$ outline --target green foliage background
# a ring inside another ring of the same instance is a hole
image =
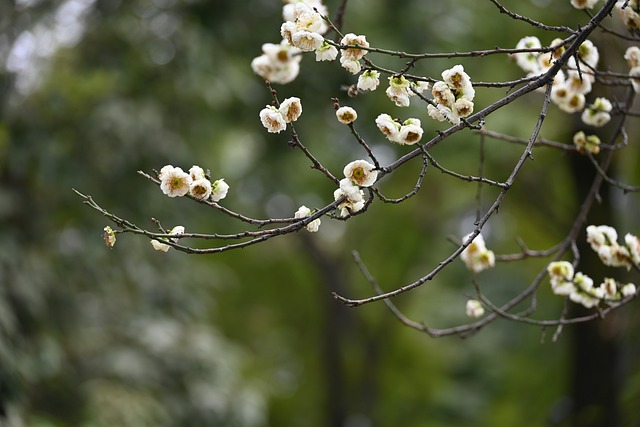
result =
[[[346,223],[325,220],[318,235],[292,235],[239,251],[204,257],[154,252],[146,239],[126,235],[109,251],[100,240],[105,219],[85,207],[71,189],[76,188],[120,216],[152,229],[151,216],[170,228],[179,223],[194,232],[236,232],[243,226],[188,200],[169,199],[135,171],[198,164],[232,186],[224,205],[252,216],[289,216],[301,204],[316,208],[332,200],[333,186],[287,144],[287,135],[268,135],[259,123],[258,113],[271,96],[248,65],[264,42],[278,42],[282,3],[274,0],[231,2],[196,0],[98,0],[90,6],[82,39],[38,61],[39,86],[25,93],[16,88],[22,75],[6,71],[0,74],[0,393],[10,426],[382,426],[429,427],[452,426],[567,425],[570,329],[552,344],[551,332],[501,321],[466,340],[455,338],[431,339],[399,324],[381,303],[349,310],[330,299],[332,290],[351,296],[368,296],[372,291],[350,258],[355,248],[385,289],[393,289],[421,277],[453,250],[446,238],[468,232],[476,212],[476,187],[429,170],[419,195],[399,206],[374,203],[369,212]],[[458,51],[513,46],[522,36],[538,34],[548,44],[550,36],[499,14],[488,1],[352,0],[348,4],[344,30],[365,35],[373,46],[414,52]],[[380,90],[350,99],[341,87],[356,81],[335,63],[318,63],[306,55],[297,81],[277,88],[280,97],[300,96],[305,110],[297,126],[302,141],[337,175],[347,162],[366,155],[333,115],[331,96],[358,109],[358,129],[388,161],[403,155],[405,148],[386,144],[373,123],[379,112],[422,119],[428,136],[445,127],[428,119],[423,104],[397,109]],[[515,235],[537,250],[556,244],[573,220],[578,202],[566,155],[540,149],[485,235],[496,253],[518,252]],[[408,315],[438,328],[463,323],[465,298],[474,293],[469,272],[456,262],[433,281],[395,301]],[[636,303],[620,314],[615,331],[624,349],[620,369],[624,377],[623,407],[626,425],[637,425],[640,384]],[[62,2],[22,2],[0,5],[0,58],[7,59],[10,46],[22,33],[51,23]],[[502,265],[478,278],[487,295],[501,303],[525,288],[544,260]],[[543,98],[534,93],[489,119],[487,127],[527,138]],[[479,139],[463,131],[431,152],[447,167],[472,175],[477,170]],[[504,2],[517,12],[548,23],[575,26],[589,18],[563,1]],[[521,78],[517,67],[501,55],[461,61],[475,82]],[[486,174],[503,180],[522,149],[487,140]],[[412,189],[420,166],[416,161],[379,184],[386,194],[397,197]],[[638,198],[614,194],[610,200],[628,231],[637,233]],[[568,117],[552,107],[543,136],[569,141]],[[558,317],[563,304],[543,287],[538,298],[540,318]],[[457,60],[420,61],[415,71],[436,77]],[[638,147],[630,147],[618,167],[638,179]],[[503,95],[503,90],[478,89],[477,106],[484,106]],[[626,45],[609,44],[602,55],[619,62]],[[403,61],[377,58],[380,63],[399,69]],[[485,189],[484,206],[495,192]],[[326,2],[333,12],[338,2]]]

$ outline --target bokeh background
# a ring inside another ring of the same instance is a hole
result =
[[[332,290],[357,298],[373,293],[355,265],[350,251],[357,250],[384,290],[394,289],[425,275],[455,247],[447,239],[469,233],[477,210],[476,186],[429,170],[419,195],[398,206],[374,203],[367,213],[345,223],[324,218],[319,234],[298,233],[239,251],[207,256],[155,252],[146,238],[120,235],[114,249],[105,248],[101,235],[107,219],[83,205],[71,188],[81,190],[118,215],[153,230],[152,216],[169,228],[181,223],[189,232],[240,232],[242,225],[189,200],[169,199],[135,171],[198,164],[232,186],[223,205],[255,217],[290,216],[299,206],[320,207],[332,200],[333,185],[287,144],[288,136],[266,134],[257,116],[271,96],[249,65],[265,42],[278,43],[282,3],[276,0],[214,1],[198,0],[0,0],[0,424],[14,427],[271,426],[601,426],[640,426],[640,339],[637,302],[597,323],[565,329],[554,344],[551,331],[501,320],[465,340],[455,337],[433,339],[401,325],[380,303],[349,310],[331,299]],[[500,14],[488,0],[349,0],[344,31],[365,34],[372,46],[415,52],[460,51],[514,46],[521,37],[538,34],[544,45],[556,37]],[[356,81],[336,63],[316,63],[311,55],[303,57],[301,75],[289,86],[275,86],[280,97],[300,96],[305,110],[297,125],[301,140],[337,175],[347,162],[366,155],[346,129],[334,119],[331,96],[359,110],[358,130],[386,163],[400,157],[407,149],[386,143],[373,124],[378,113],[423,119],[427,139],[445,126],[427,119],[425,104],[397,109],[380,90],[350,98],[343,88]],[[594,171],[577,156],[540,148],[483,235],[495,253],[518,252],[517,236],[533,249],[544,249],[560,241],[569,228]],[[435,328],[463,324],[465,299],[474,294],[470,273],[457,261],[430,283],[395,300],[404,313]],[[548,260],[530,260],[485,271],[477,278],[486,294],[500,304],[524,289]],[[473,59],[420,61],[414,72],[436,77],[445,69],[461,62],[474,81],[516,80],[522,73],[507,57],[499,55]],[[602,192],[602,201],[589,219],[638,234],[638,197],[613,190]],[[528,138],[542,102],[541,94],[531,94],[489,118],[487,128]],[[575,27],[589,19],[565,0],[505,1],[507,7],[548,24]],[[465,130],[431,151],[444,166],[466,173],[477,173],[480,138]],[[485,174],[499,180],[505,179],[523,148],[487,139],[485,143]],[[421,165],[418,159],[379,183],[386,195],[397,198],[412,189]],[[542,136],[568,142],[580,122],[552,106]],[[637,141],[632,123],[630,146],[616,157],[614,174],[640,183]],[[630,42],[612,40],[597,31],[592,38],[609,68],[625,71],[622,54]],[[538,294],[538,318],[559,317],[564,303],[543,286]],[[595,276],[614,275],[621,280],[635,280],[619,271],[602,271],[585,250],[580,269]],[[478,108],[503,96],[507,89],[477,89]],[[622,98],[618,89],[597,84],[593,95]],[[372,56],[375,62],[399,70],[404,61]],[[487,187],[481,203],[485,209],[497,192]],[[339,2],[326,1],[333,14]]]

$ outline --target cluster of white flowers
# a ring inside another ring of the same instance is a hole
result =
[[[625,234],[625,245],[619,245],[617,241],[618,237],[617,231],[612,227],[604,225],[598,226],[591,225],[587,227],[587,241],[598,255],[603,263],[608,266],[615,267],[625,267],[629,269],[634,265],[640,265],[640,239],[636,236],[629,233]]]
[[[595,69],[599,60],[599,52],[590,40],[585,40],[580,46],[577,52],[578,63],[574,57],[569,58],[566,65],[566,73],[561,70],[555,75],[552,88],[551,99],[561,110],[570,113],[581,111],[585,106],[586,100],[585,95],[591,92],[593,83],[596,79],[590,69]],[[564,47],[560,47],[562,39],[554,39],[549,46],[558,47],[550,52],[522,52],[514,54],[513,57],[520,68],[527,73],[528,77],[542,74],[549,70],[555,60],[564,53]],[[521,39],[516,45],[516,49],[543,49],[538,37],[529,36]],[[604,125],[607,121],[601,122],[600,126]]]
[[[495,256],[493,251],[487,249],[483,238],[481,234],[478,234],[470,244],[464,249],[460,255],[461,260],[465,263],[466,267],[472,272],[477,273],[494,266],[495,264]],[[464,236],[463,241],[465,241],[472,235],[470,234]]]
[[[342,106],[336,110],[336,116],[339,121],[344,124],[350,124],[354,122],[357,118],[357,113],[352,107],[346,106]]]
[[[615,7],[618,11],[619,15],[625,26],[631,30],[636,30],[640,29],[640,2],[637,0],[621,0],[616,3]]]
[[[412,145],[420,141],[423,135],[423,131],[420,120],[415,118],[410,118],[401,123],[397,121],[387,114],[380,114],[375,121],[378,128],[386,137],[389,141],[403,145]]]
[[[578,131],[573,138],[573,142],[576,147],[578,152],[584,154],[588,152],[594,154],[598,154],[600,151],[600,145],[601,141],[597,135],[591,135],[587,136],[583,131]]]
[[[305,226],[305,229],[310,232],[317,232],[321,224],[321,219],[317,218]],[[310,209],[303,205],[295,213],[295,218],[305,218],[311,215],[312,213]]]
[[[281,25],[281,34],[283,38],[288,41],[290,45],[299,49],[305,52],[314,51],[320,47],[324,42],[324,38],[320,33],[327,27],[322,25],[325,23],[320,14],[303,2],[294,3],[292,16],[286,16],[287,20]]]
[[[264,79],[275,83],[286,84],[294,80],[299,75],[301,56],[299,55],[300,50],[291,46],[287,40],[282,40],[281,44],[266,43],[262,45],[263,54],[253,59],[251,63],[251,67],[253,71]]]
[[[259,115],[262,125],[266,128],[269,133],[279,133],[286,129],[286,124],[297,120],[300,116],[302,112],[302,107],[300,99],[296,97],[285,98],[278,109],[277,107],[268,105],[260,111]]]
[[[434,84],[432,90],[435,106],[430,104],[427,107],[429,116],[438,121],[448,121],[453,124],[459,124],[461,119],[470,115],[473,111],[474,106],[473,101],[475,94],[475,90],[472,85],[469,75],[464,70],[463,65],[454,65],[456,66],[442,72],[443,81],[439,81]]]
[[[201,167],[194,165],[187,174],[179,167],[175,167],[171,165],[166,165],[160,171],[158,177],[161,182],[160,187],[163,193],[170,197],[181,197],[189,194],[193,197],[200,200],[211,200],[215,202],[225,198],[229,189],[229,185],[223,179],[219,179],[211,183],[205,175],[204,171]]]
[[[627,62],[630,68],[629,74],[632,78],[631,77],[631,82],[635,92],[640,94],[640,49],[636,46],[630,46],[625,52],[624,58]]]
[[[358,74],[361,70],[360,60],[367,54],[367,50],[357,48],[358,46],[366,48],[370,46],[364,35],[356,35],[352,33],[347,33],[342,39],[340,43],[342,46],[346,46],[342,50],[340,61],[343,68],[352,74]]]
[[[361,187],[369,187],[375,183],[378,173],[374,165],[364,160],[356,160],[348,164],[344,167],[343,172],[345,177],[339,183],[339,188],[334,191],[334,200],[338,200],[344,197],[344,200],[340,203],[338,207],[341,217],[345,217],[353,213],[360,211],[365,205],[364,193]]]
[[[167,241],[167,239],[155,239],[150,241],[153,248],[158,251],[166,252],[172,247],[166,243],[162,243],[162,241]],[[186,229],[182,226],[176,226],[166,234],[177,236],[183,235]],[[169,239],[175,243],[178,239]]]
[[[414,82],[410,81],[401,75],[389,77],[389,86],[386,91],[387,96],[399,107],[408,107],[410,104],[410,97],[426,92],[429,88],[429,82],[421,81]]]
[[[477,318],[481,317],[484,313],[485,311],[482,305],[479,301],[474,299],[471,299],[467,301],[466,306],[466,315],[469,317],[473,318]]]
[[[583,122],[588,125],[596,127],[601,127],[610,121],[611,118],[610,113],[612,109],[612,104],[608,99],[601,97],[597,97],[592,104],[585,108],[581,116]]]
[[[590,277],[580,272],[574,273],[574,268],[571,263],[564,261],[550,262],[547,269],[550,279],[552,291],[555,295],[569,296],[570,300],[589,308],[596,306],[602,301],[609,303],[618,301],[623,297],[633,296],[636,292],[636,288],[634,284],[630,283],[624,285],[611,278],[605,278],[602,284],[594,288],[594,282]]]

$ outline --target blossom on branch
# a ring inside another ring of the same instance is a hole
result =
[[[474,299],[471,299],[467,301],[466,306],[466,315],[469,317],[474,318],[478,318],[484,315],[485,310],[484,309],[482,305],[479,301]]]
[[[582,154],[588,153],[597,154],[600,152],[600,145],[601,141],[597,135],[591,135],[587,136],[583,131],[580,131],[575,134],[574,133],[573,142],[576,147],[578,152]]]
[[[351,214],[362,210],[365,204],[364,193],[361,189],[348,178],[345,178],[339,181],[339,188],[334,191],[334,200],[339,200],[344,197],[344,199],[338,206],[340,216],[345,217]]]
[[[219,179],[214,182],[212,186],[211,197],[214,202],[217,202],[225,198],[227,194],[230,187],[223,179]]]
[[[167,239],[154,239],[150,241],[150,242],[154,249],[158,251],[166,252],[172,247],[166,243],[162,243],[162,241],[167,241]],[[167,234],[178,236],[183,235],[186,229],[182,226],[177,226],[170,230]],[[176,242],[178,239],[171,239],[172,242]]]
[[[291,97],[285,99],[281,104],[278,110],[286,123],[295,122],[301,116],[302,110],[302,106],[299,97]]]
[[[493,251],[487,249],[483,238],[481,234],[478,234],[470,244],[461,252],[460,257],[470,271],[478,273],[495,265],[495,256]],[[467,241],[472,234],[473,233],[464,236],[463,241]]]
[[[310,209],[303,205],[295,212],[294,217],[297,218],[304,218],[310,216],[312,212]],[[305,229],[310,232],[317,232],[322,221],[318,218],[305,225]]]
[[[109,248],[113,248],[116,242],[116,238],[114,230],[109,226],[105,226],[104,229],[103,238],[105,242],[105,245]]]
[[[430,117],[438,121],[448,121],[453,124],[459,124],[461,119],[469,116],[473,111],[474,107],[473,100],[475,96],[475,90],[472,85],[470,78],[464,70],[463,65],[456,65],[450,69],[443,71],[442,74],[443,81],[439,81],[434,84],[432,88],[432,94],[435,105],[429,104],[427,110]]]
[[[375,183],[378,173],[374,165],[364,160],[356,160],[346,165],[343,170],[344,176],[360,187],[369,187]]]
[[[380,73],[375,70],[366,70],[358,77],[357,88],[361,91],[371,91],[376,90],[380,82],[379,79]]]
[[[336,116],[339,122],[347,125],[353,122],[358,118],[357,112],[352,107],[346,106],[341,106],[336,112]]]
[[[159,178],[161,181],[160,188],[164,194],[170,197],[181,197],[185,195],[189,192],[192,181],[192,177],[188,174],[178,167],[174,167],[170,165],[166,165],[160,170]]]
[[[299,54],[300,50],[291,46],[286,39],[279,44],[266,43],[262,45],[263,54],[253,59],[251,63],[251,67],[253,71],[264,79],[274,83],[285,84],[294,80],[299,75],[301,57]]]
[[[601,127],[610,121],[611,118],[610,113],[612,109],[612,104],[607,98],[599,97],[594,100],[593,104],[587,107],[583,112],[581,118],[584,123],[596,127]]]

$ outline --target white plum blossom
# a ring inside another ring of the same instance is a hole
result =
[[[361,65],[359,61],[350,57],[344,56],[344,54],[343,54],[340,59],[341,66],[350,73],[356,75],[354,74],[358,74],[361,70]]]
[[[479,301],[474,299],[471,299],[467,301],[465,309],[466,311],[466,315],[469,317],[473,318],[477,318],[481,317],[484,313],[485,311],[482,305]]]
[[[475,90],[472,85],[469,75],[464,70],[463,66],[458,64],[450,69],[446,70],[441,73],[444,82],[454,91],[456,99],[464,98],[473,101],[475,94]]]
[[[409,90],[410,82],[403,76],[390,76],[389,79],[389,86],[386,91],[387,96],[399,107],[408,107],[410,104],[410,95]]]
[[[378,173],[374,165],[364,160],[355,160],[346,165],[343,170],[344,176],[360,187],[368,187],[374,184],[377,178]]]
[[[314,32],[304,31],[298,31],[293,33],[290,41],[291,45],[298,48],[302,51],[307,52],[313,51],[321,47],[325,39],[319,34]]]
[[[423,133],[420,120],[413,118],[405,120],[400,129],[399,133],[397,137],[397,142],[404,145],[411,145],[415,144],[421,140]]]
[[[217,202],[225,198],[227,194],[230,187],[223,179],[219,179],[214,182],[212,186],[211,197],[214,202]]]
[[[259,115],[262,125],[266,128],[269,133],[279,133],[286,129],[286,122],[284,118],[280,112],[277,107],[271,106],[267,106],[260,111]]]
[[[633,283],[629,283],[621,287],[621,294],[625,297],[629,297],[635,295],[636,291],[636,287]]]
[[[294,217],[299,219],[300,218],[304,218],[310,216],[312,212],[310,209],[303,205],[296,211]],[[305,229],[310,232],[317,232],[322,221],[318,218],[305,225]]]
[[[608,99],[601,97],[594,99],[593,104],[587,107],[583,112],[581,118],[584,123],[595,127],[599,127],[603,126],[610,121],[611,118],[610,113],[612,109],[612,104]]]
[[[547,268],[548,275],[549,274],[553,293],[557,295],[569,295],[577,290],[573,283],[574,273],[574,269],[571,263],[564,261],[558,261],[556,262],[551,262]]]
[[[537,58],[539,52],[531,51],[533,52],[521,52],[513,54],[513,58],[515,59],[517,65],[525,72],[539,74],[539,66]],[[540,40],[534,36],[528,36],[521,39],[516,45],[516,49],[541,49],[542,46]]]
[[[380,114],[375,121],[378,128],[390,141],[394,142],[398,142],[399,135],[401,127],[400,123],[394,120],[390,115],[386,114]]]
[[[211,182],[206,178],[205,177],[192,181],[190,187],[189,194],[197,199],[204,200],[208,199],[212,191],[212,187]]]
[[[200,166],[194,165],[189,169],[189,173],[191,177],[194,181],[205,178],[205,174],[204,170]]]
[[[344,124],[349,124],[353,122],[358,118],[357,113],[352,107],[346,106],[342,106],[336,110],[336,116],[339,121]]]
[[[192,180],[191,176],[180,168],[167,165],[161,169],[159,176],[161,180],[160,188],[164,194],[170,197],[181,197],[187,194],[189,191]]]
[[[302,106],[299,98],[295,97],[290,97],[282,101],[278,110],[285,122],[288,123],[296,121],[302,113]]]
[[[597,64],[599,60],[599,54],[598,50],[593,43],[589,40],[585,40],[578,49],[577,53],[579,59],[592,68],[596,68]]]
[[[366,70],[358,77],[357,88],[361,91],[371,91],[376,90],[380,82],[379,78],[380,74],[377,70]]]
[[[636,30],[640,29],[640,15],[638,12],[640,9],[640,5],[638,0],[621,0],[616,3],[615,7],[619,13],[621,19],[625,26],[626,26],[631,30]]]
[[[625,51],[624,58],[627,61],[630,68],[634,68],[640,65],[640,48],[637,46],[631,46]]]
[[[625,236],[625,244],[628,251],[630,255],[631,261],[633,264],[640,265],[640,240],[637,236],[627,233]]]
[[[166,242],[168,240],[163,238],[157,238],[159,239],[154,239],[150,241],[153,248],[158,251],[166,252],[172,247],[166,243],[162,243],[162,241]],[[177,236],[184,234],[185,230],[184,226],[176,226],[166,234]],[[173,242],[177,242],[177,239],[169,239]]]
[[[300,67],[301,56],[297,54],[301,51],[291,46],[285,38],[280,44],[266,43],[262,45],[263,54],[253,59],[251,63],[251,67],[253,71],[264,79],[274,83],[286,84],[292,81],[298,76]]]
[[[356,35],[352,33],[347,33],[349,34],[345,34],[340,43],[343,46],[359,46],[367,48],[370,46],[366,39],[365,35]],[[367,54],[367,50],[363,49],[353,48],[344,48],[342,51],[342,56],[358,61]]]
[[[330,44],[325,41],[322,45],[315,50],[316,61],[332,61],[336,59],[338,54],[338,51],[336,47]]]
[[[328,8],[319,0],[285,0],[282,12],[284,22],[285,21],[296,21],[298,15],[301,11],[300,7],[295,7],[301,3],[306,5],[308,9],[317,10],[320,15],[328,16]],[[319,22],[319,26],[316,32],[321,33],[325,33],[328,29],[328,25],[322,18]]]
[[[493,251],[487,249],[483,238],[481,234],[478,234],[470,244],[464,249],[460,255],[461,260],[465,263],[466,267],[472,272],[477,273],[494,266],[495,264],[495,256]],[[471,237],[472,233],[463,237],[463,242],[466,242]]]

